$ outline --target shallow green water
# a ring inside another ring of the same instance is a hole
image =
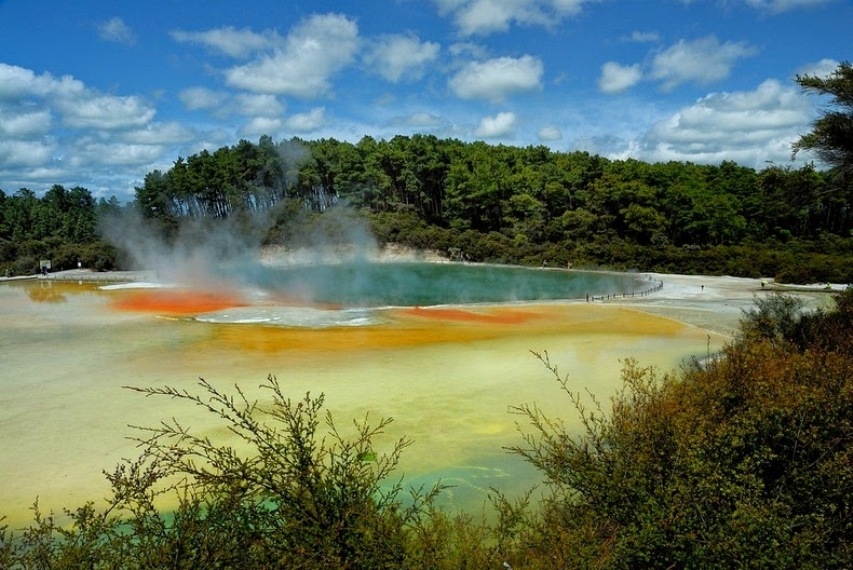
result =
[[[482,265],[419,263],[383,263],[351,261],[346,263],[309,265],[296,267],[259,269],[250,275],[248,284],[268,291],[294,296],[307,302],[336,304],[352,307],[413,306],[569,299],[581,299],[588,295],[622,294],[642,290],[643,284],[636,275],[535,269],[515,267]]]

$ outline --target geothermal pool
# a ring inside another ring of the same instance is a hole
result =
[[[379,280],[402,297],[367,298],[380,287],[355,269],[327,290],[288,282],[279,269],[261,268],[227,284],[223,276],[192,287],[103,286],[98,284],[41,280],[0,283],[0,342],[3,358],[0,374],[0,515],[9,515],[9,522],[26,521],[36,496],[44,512],[106,497],[109,488],[101,472],[137,454],[129,425],[152,425],[175,416],[186,425],[227,441],[227,432],[195,408],[170,400],[144,397],[121,386],[170,386],[192,389],[200,376],[227,392],[237,383],[251,396],[264,397],[256,387],[273,373],[291,397],[323,393],[339,427],[350,425],[351,419],[393,417],[385,443],[389,447],[403,435],[413,440],[397,473],[415,487],[439,479],[453,487],[441,499],[447,507],[479,510],[490,486],[512,494],[535,484],[537,473],[502,448],[522,443],[509,407],[530,402],[576,426],[574,411],[554,380],[529,351],[547,351],[575,389],[588,388],[605,400],[619,387],[620,358],[637,357],[642,364],[671,369],[691,357],[718,348],[724,340],[683,324],[619,306],[584,302],[585,293],[619,293],[637,286],[631,276],[603,282],[589,281],[570,291],[566,277],[577,272],[526,270],[517,276],[548,281],[547,295],[528,283],[509,298],[453,298],[450,304],[436,305],[438,286],[387,275]],[[309,284],[329,282],[326,268],[301,269]],[[506,291],[507,274],[497,273],[491,276]],[[414,292],[423,297],[413,300],[402,293]],[[449,280],[460,285],[462,278],[454,273]],[[485,283],[482,273],[474,281]]]

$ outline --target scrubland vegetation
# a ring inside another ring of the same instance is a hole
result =
[[[638,359],[623,363],[623,389],[607,403],[572,387],[584,381],[563,375],[545,353],[537,355],[565,390],[566,415],[579,414],[584,428],[581,433],[567,433],[560,418],[543,416],[534,402],[518,404],[519,442],[512,450],[538,468],[545,482],[522,498],[506,498],[495,488],[483,513],[442,512],[435,504],[443,488],[410,490],[393,472],[401,453],[413,452],[404,436],[388,450],[375,447],[378,434],[393,435],[393,422],[367,418],[341,430],[324,409],[323,395],[290,398],[272,376],[265,383],[270,398],[255,402],[200,381],[196,391],[184,392],[169,388],[135,388],[145,396],[178,398],[209,411],[253,450],[243,454],[180,426],[180,419],[138,430],[141,454],[105,474],[113,490],[108,506],[81,505],[60,514],[34,512],[33,522],[25,528],[4,528],[0,534],[0,568],[502,568],[505,562],[513,568],[849,568],[853,547],[853,292],[844,291],[831,311],[803,314],[796,298],[777,294],[757,300],[754,308],[743,315],[741,334],[717,357],[670,372],[644,367]],[[178,506],[164,513],[156,505],[165,496]]]

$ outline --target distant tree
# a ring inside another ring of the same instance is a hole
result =
[[[843,62],[832,73],[825,77],[820,77],[813,75],[798,75],[795,80],[805,91],[831,97],[832,103],[820,118],[816,120],[810,133],[802,136],[793,146],[793,155],[802,150],[812,150],[822,161],[833,168],[837,168],[843,180],[848,180],[853,171],[853,65],[849,62]]]

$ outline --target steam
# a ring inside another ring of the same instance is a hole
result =
[[[269,265],[286,266],[307,266],[374,261],[378,255],[378,246],[365,221],[345,205],[336,205],[319,214],[303,210],[283,224],[291,236],[287,243],[271,244],[270,249],[277,254],[264,265],[261,261],[262,245],[271,224],[272,214],[236,219],[189,218],[182,221],[174,237],[167,240],[156,222],[145,218],[135,210],[129,209],[116,216],[102,221],[101,233],[106,239],[127,254],[134,269],[153,272],[160,283],[202,289],[257,289],[269,281]],[[310,301],[311,292],[319,283],[293,283],[303,297]]]
[[[269,211],[237,215],[227,219],[196,217],[179,218],[180,227],[167,239],[156,221],[147,219],[132,208],[102,222],[101,232],[103,237],[128,255],[135,269],[155,272],[159,282],[205,289],[257,285],[257,276],[265,270],[259,262],[261,246],[270,236],[270,229],[278,219],[276,250],[288,252],[283,260],[276,260],[281,264],[319,265],[376,257],[378,248],[366,222],[336,196],[327,194],[322,187],[316,187],[302,203],[282,197]],[[276,144],[285,189],[297,184],[300,169],[312,158],[311,148],[296,139]],[[282,188],[270,192],[282,196]]]
[[[132,208],[102,222],[101,232],[103,237],[128,255],[133,269],[155,272],[159,282],[203,288],[211,288],[225,286],[228,280],[221,269],[236,262],[256,255],[260,240],[258,229],[252,229],[244,223],[228,220],[213,220],[205,218],[191,218],[183,221],[174,238],[167,240],[155,222],[146,219]]]

